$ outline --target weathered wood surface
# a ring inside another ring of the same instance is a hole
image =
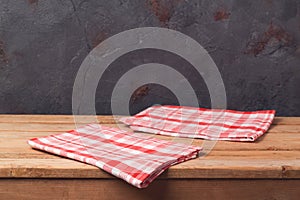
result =
[[[300,182],[294,179],[292,180],[246,180],[236,179],[232,180],[224,179],[212,179],[208,180],[198,179],[161,179],[154,181],[147,189],[138,189],[122,181],[116,181],[109,179],[104,179],[100,180],[94,179],[2,179],[0,182],[0,197],[4,200],[16,199],[27,200],[46,200],[67,199],[90,200],[122,200],[126,199],[135,200],[139,199],[152,200],[203,200],[213,200],[217,199],[224,200],[299,200],[300,192]]]
[[[300,193],[297,189],[300,185],[300,118],[294,117],[277,117],[267,134],[254,143],[244,142],[228,142],[222,141],[214,142],[196,139],[186,139],[161,136],[153,136],[158,138],[202,146],[213,146],[212,151],[207,155],[203,155],[196,159],[173,166],[164,173],[145,190],[139,190],[101,170],[93,166],[32,149],[26,142],[29,138],[44,136],[56,133],[61,133],[85,124],[98,122],[107,126],[116,126],[131,131],[129,128],[119,123],[111,116],[100,116],[96,117],[84,116],[78,116],[75,121],[73,116],[61,115],[0,115],[0,199],[54,199],[58,197],[77,199],[123,199],[125,194],[127,199],[155,198],[168,199],[190,199],[210,198],[224,199],[298,199]],[[80,196],[85,193],[84,197]]]
[[[276,119],[268,133],[256,142],[252,143],[244,142],[226,142],[222,141],[214,142],[196,139],[182,139],[163,136],[154,136],[163,139],[172,140],[198,145],[214,145],[213,149],[208,155],[204,155],[199,158],[172,167],[160,177],[165,178],[300,178],[300,118],[286,118],[282,117]],[[86,123],[92,122],[96,117],[82,116],[78,116],[74,122],[73,116],[49,115],[0,115],[0,177],[23,177],[82,178],[86,177],[93,178],[113,178],[110,175],[92,166],[68,159],[31,149],[26,142],[30,138],[49,135],[49,134],[60,133],[75,128]],[[125,129],[130,130],[122,124],[115,124],[115,119],[111,116],[98,116],[97,120],[101,123],[107,126],[118,126]]]

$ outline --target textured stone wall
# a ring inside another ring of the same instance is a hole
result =
[[[92,49],[105,39],[120,32],[133,28],[150,26],[165,27],[179,31],[191,37],[204,46],[214,60],[221,73],[226,89],[228,108],[242,110],[277,109],[277,115],[288,116],[300,116],[300,0],[160,0],[25,0],[14,1],[6,0],[0,0],[0,113],[21,113],[72,114],[72,89],[76,74],[83,60]],[[201,76],[195,74],[192,68],[186,61],[167,52],[157,51],[149,49],[132,52],[123,56],[111,65],[99,83],[96,96],[96,109],[99,114],[111,114],[110,99],[113,87],[122,74],[133,67],[143,63],[158,62],[171,66],[186,76],[197,93],[201,107],[210,107],[210,100],[207,88]],[[151,84],[142,87],[133,94],[129,105],[132,114],[148,106],[156,103],[165,104],[178,104],[177,99],[171,91],[159,85]]]

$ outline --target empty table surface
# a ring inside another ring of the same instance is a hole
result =
[[[298,199],[300,195],[299,189],[300,185],[300,118],[294,117],[277,117],[267,133],[255,142],[239,142],[211,141],[196,139],[176,138],[156,135],[152,136],[162,139],[202,146],[206,149],[206,153],[202,153],[199,158],[188,161],[171,167],[165,172],[146,189],[138,189],[93,166],[40,151],[32,149],[26,142],[29,138],[45,136],[57,133],[62,133],[88,123],[100,123],[106,126],[116,126],[131,131],[128,127],[117,122],[118,117],[108,116],[79,116],[75,118],[70,115],[0,115],[0,199],[16,198],[23,199],[51,199],[56,198],[69,199],[121,199],[125,198],[138,199],[150,199],[154,198],[167,199],[173,198],[198,199],[202,198],[217,199]]]

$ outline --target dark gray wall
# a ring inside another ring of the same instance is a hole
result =
[[[241,110],[276,109],[277,115],[290,116],[300,116],[300,0],[294,0],[168,0],[20,0],[16,1],[6,0],[0,0],[0,113],[45,113],[72,114],[72,89],[75,77],[81,63],[88,53],[103,40],[115,34],[132,28],[150,26],[165,27],[183,32],[196,40],[207,49],[219,68],[225,84],[227,95],[228,108]],[[96,101],[96,109],[99,114],[110,114],[110,96],[115,83],[121,75],[134,66],[139,64],[157,61],[174,67],[188,78],[197,93],[201,107],[210,107],[210,102],[207,89],[201,77],[194,75],[193,70],[185,61],[167,52],[160,52],[151,50],[137,51],[122,57],[112,64],[99,84]],[[166,88],[156,85],[146,85],[133,94],[130,104],[131,113],[134,113],[154,103],[171,104],[179,103],[173,93]]]

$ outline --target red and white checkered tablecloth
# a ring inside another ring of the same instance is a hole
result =
[[[156,134],[172,136],[213,140],[242,141],[254,141],[265,133],[271,125],[275,115],[275,110],[267,110],[247,112],[230,110],[210,109],[181,106],[176,106],[167,105],[163,106],[152,106],[139,113],[134,116],[121,118],[120,121],[130,126],[130,128],[134,130]]]
[[[199,147],[166,141],[144,136],[140,134],[127,132],[119,129],[102,126],[98,124],[90,124],[65,133],[36,138],[28,140],[28,144],[34,148],[83,162],[96,166],[118,177],[139,188],[145,188],[158,176],[165,170],[171,166],[197,157],[198,153],[202,148]]]

